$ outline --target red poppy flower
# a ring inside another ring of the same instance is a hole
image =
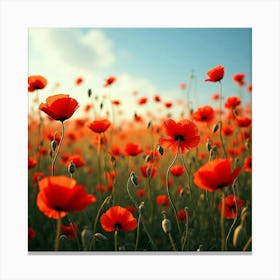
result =
[[[79,85],[83,83],[83,78],[82,77],[78,77],[75,82],[76,85]]]
[[[222,210],[222,205],[224,202],[224,218],[229,219],[233,219],[236,217],[237,213],[237,211],[235,201],[236,200],[238,211],[240,214],[240,210],[244,207],[245,203],[245,202],[237,197],[234,197],[234,195],[229,195],[222,201],[219,203],[218,208],[219,212],[223,211]]]
[[[172,107],[173,103],[172,102],[168,102],[168,101],[164,103],[164,105],[167,109],[168,108]]]
[[[107,187],[103,185],[98,185],[100,184],[96,185],[96,191],[98,192],[105,193],[107,191]]]
[[[119,156],[121,154],[121,150],[119,146],[112,146],[111,151],[111,152],[113,155],[114,156]]]
[[[37,75],[33,75],[35,76],[29,76],[28,79],[28,90],[29,92],[33,92],[38,89],[42,89],[46,87],[47,83],[47,81],[43,76]]]
[[[147,103],[148,99],[147,97],[143,97],[139,99],[137,103],[139,104],[137,105],[143,105]]]
[[[238,175],[242,167],[238,167],[231,171],[231,167],[232,159],[230,158],[228,159],[216,159],[208,162],[200,167],[194,174],[194,182],[199,188],[204,189],[209,191],[213,191],[222,188],[226,186],[230,186]]]
[[[84,108],[85,113],[86,112],[88,112],[92,109],[90,108],[93,108],[93,105],[91,104],[86,104]]]
[[[154,97],[154,101],[157,102],[161,102],[161,99],[159,95],[155,95]]]
[[[36,232],[33,228],[29,227],[28,228],[28,239],[31,240],[35,238],[36,236]]]
[[[132,205],[130,205],[125,208],[130,211],[132,214],[136,213],[136,208]]]
[[[177,177],[182,175],[185,171],[186,170],[185,167],[179,164],[177,165],[175,165],[170,168],[170,172],[172,175]]]
[[[145,190],[141,188],[138,188],[136,191],[136,193],[139,198],[143,198],[145,195]]]
[[[226,136],[228,136],[232,135],[234,131],[232,127],[228,125],[223,125],[222,128],[222,134]]]
[[[137,143],[127,143],[124,150],[126,155],[129,156],[137,156],[138,154],[142,153],[142,150],[139,144]]]
[[[181,90],[186,89],[187,86],[186,83],[181,83],[180,85],[180,89],[183,89]]]
[[[46,177],[39,181],[39,192],[37,196],[37,206],[41,212],[43,212],[47,217],[55,219],[61,218],[67,215],[67,212],[77,211],[81,211],[85,209],[88,205],[95,202],[96,198],[92,195],[86,193],[85,187],[76,185],[76,180],[70,178],[65,176],[54,176],[50,177]]]
[[[230,96],[232,97],[228,97],[224,105],[225,105],[225,108],[232,109],[236,108],[239,104],[240,106],[241,101],[238,97],[234,96]]]
[[[61,233],[65,235],[70,239],[75,239],[76,235],[77,234],[79,230],[78,225],[77,223],[70,223],[70,225],[68,226],[61,225]]]
[[[178,209],[177,216],[179,221],[181,222],[185,222],[187,218],[187,214],[185,210],[184,209],[180,209],[179,211]]]
[[[209,123],[213,121],[215,114],[215,113],[214,109],[210,106],[206,105],[206,106],[201,107],[197,109],[197,111],[192,114],[192,118],[197,121],[200,122],[204,122]]]
[[[251,125],[251,119],[247,117],[241,117],[237,119],[237,123],[239,127],[247,127]]]
[[[252,85],[248,85],[247,88],[247,92],[251,93],[252,91]]]
[[[115,206],[110,208],[102,215],[100,219],[101,225],[104,230],[109,232],[114,231],[121,231],[119,230],[126,231],[132,231],[136,229],[137,227],[137,221],[129,210],[120,206]]]
[[[101,120],[96,120],[91,123],[90,123],[88,127],[94,132],[98,133],[102,133],[106,131],[110,126],[111,125],[110,121],[109,121],[106,119],[99,119]]]
[[[219,100],[220,98],[220,94],[218,93],[214,93],[212,96],[212,100],[215,101]]]
[[[112,104],[118,106],[122,103],[118,100],[112,100]]]
[[[211,69],[207,72],[208,78],[204,81],[216,82],[221,81],[219,80],[223,79],[224,75],[224,67],[220,65],[216,67],[212,69]]]
[[[31,169],[35,167],[36,166],[38,162],[36,158],[28,158],[28,169]]]
[[[147,165],[140,167],[141,173],[143,177],[148,178],[153,178],[155,177],[157,172],[156,168],[152,167],[151,165],[147,164]]]
[[[105,87],[110,86],[112,84],[116,81],[116,77],[112,76],[111,76],[109,77],[105,80],[104,88]]]
[[[85,163],[82,157],[81,156],[76,154],[77,155],[73,155],[69,157],[66,163],[66,166],[67,168],[72,161],[74,163],[76,168],[82,167],[86,164]]]
[[[247,172],[252,172],[252,156],[249,156],[245,158],[244,163],[244,170]]]
[[[158,195],[156,199],[157,204],[160,206],[168,207],[170,205],[170,201],[166,195]]]
[[[178,146],[181,148],[182,152],[183,153],[195,147],[199,144],[200,138],[197,126],[192,122],[188,120],[182,120],[176,123],[173,119],[169,119],[164,122],[164,124],[167,134],[170,138],[160,138],[159,140],[159,144],[164,147],[174,149],[172,150],[177,150]]]
[[[46,103],[41,103],[39,107],[40,110],[44,112],[52,118],[52,119],[61,121],[62,122],[68,119],[72,116],[79,106],[78,107],[78,102],[73,98],[69,97],[69,95],[62,94],[59,94],[48,97],[46,100]]]
[[[44,173],[40,172],[37,172],[33,174],[32,179],[35,184],[36,184],[42,179],[45,177]]]
[[[234,75],[233,76],[233,81],[235,82],[240,86],[246,85],[245,84],[245,80],[244,82],[245,74],[246,73],[238,73]]]

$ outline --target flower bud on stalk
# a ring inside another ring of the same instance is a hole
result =
[[[213,131],[214,134],[218,129],[219,127],[219,123],[216,123],[213,127],[212,131]]]
[[[158,151],[162,157],[162,154],[163,156],[164,151],[163,147],[158,144]]]
[[[138,186],[138,178],[133,171],[131,174],[131,179],[132,183],[136,186]]]
[[[68,166],[68,170],[69,174],[73,174],[75,172],[76,168],[75,164],[73,162],[72,160]]]

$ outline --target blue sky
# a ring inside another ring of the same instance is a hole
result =
[[[42,74],[50,81],[44,92],[45,97],[60,92],[65,92],[78,99],[81,104],[87,103],[87,98],[85,93],[89,87],[97,94],[102,94],[106,91],[103,87],[105,77],[113,75],[118,79],[112,91],[112,98],[122,97],[125,112],[131,109],[132,99],[131,93],[135,90],[139,91],[139,96],[147,96],[151,98],[156,94],[162,95],[164,100],[171,101],[185,98],[179,88],[179,84],[185,81],[188,85],[190,72],[193,70],[196,77],[195,88],[193,83],[190,95],[195,107],[211,104],[211,95],[218,91],[218,84],[204,82],[208,70],[220,64],[225,67],[225,75],[222,82],[225,97],[237,94],[237,85],[232,82],[232,76],[243,71],[246,75],[245,81],[250,85],[251,81],[252,47],[251,28],[245,28],[111,28],[96,29],[88,28],[78,29],[57,28],[31,28],[29,32],[29,75]],[[85,81],[81,87],[74,86],[74,79],[79,76],[84,77]],[[249,102],[251,97],[244,89],[244,103]],[[52,86],[58,81],[61,87],[54,90]]]

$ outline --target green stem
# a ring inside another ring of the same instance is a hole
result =
[[[61,220],[60,216],[57,220],[56,230],[56,234],[54,246],[54,251],[59,251],[60,236],[61,226]]]
[[[225,234],[224,223],[224,219],[225,203],[224,194],[222,191],[222,205],[220,217],[220,221],[221,235],[221,251],[224,251],[225,249]]]
[[[141,214],[140,212],[138,219],[138,223],[136,236],[135,251],[137,251],[139,240],[140,225],[141,219]]]
[[[54,176],[54,173],[55,163],[61,147],[62,142],[64,138],[64,123],[63,121],[61,122],[62,126],[62,133],[58,148],[56,153],[53,159],[52,164],[52,176]]]
[[[168,235],[170,242],[170,243],[172,247],[173,251],[177,251],[174,241],[170,232],[169,231]]]
[[[172,167],[176,160],[178,156],[178,151],[180,146],[180,142],[178,143],[178,147],[176,153],[176,154],[173,160],[169,166],[166,173],[166,188],[167,194],[171,204],[174,214],[177,223],[178,231],[181,239],[181,231],[177,215],[177,211],[172,199],[169,191],[168,180],[169,172],[171,167]]]
[[[186,242],[188,238],[188,214],[186,209],[185,208],[186,216],[186,220],[185,229],[185,233],[183,242],[182,247],[182,251],[184,251]]]
[[[117,242],[118,242],[117,239],[117,235],[118,231],[116,230],[115,229],[114,236],[114,248],[116,252],[118,251]]]

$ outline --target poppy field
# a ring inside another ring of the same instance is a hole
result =
[[[205,79],[201,82],[216,85],[216,91],[209,99],[208,104],[194,108],[190,91],[190,82],[177,85],[185,98],[179,101],[167,101],[159,94],[152,93],[148,96],[142,96],[136,92],[132,93],[135,101],[131,106],[134,116],[126,122],[117,120],[121,113],[122,97],[112,99],[112,93],[119,77],[109,76],[104,79],[103,92],[98,95],[89,87],[84,93],[88,101],[85,106],[81,106],[79,99],[71,97],[71,92],[51,93],[48,83],[48,78],[39,74],[28,76],[28,89],[29,101],[35,109],[28,116],[28,251],[135,252],[174,252],[193,252],[252,251],[252,137],[251,104],[244,103],[243,96],[252,94],[252,85],[246,82],[246,73],[237,73],[231,78],[237,89],[231,96],[224,97],[223,79],[228,71],[223,65],[214,66],[210,69],[205,69]],[[161,114],[144,109],[147,103],[160,110]],[[75,81],[77,86],[84,84],[81,76]],[[170,112],[170,108],[177,111],[179,116],[173,116]],[[138,114],[136,109],[141,107],[145,113]]]

